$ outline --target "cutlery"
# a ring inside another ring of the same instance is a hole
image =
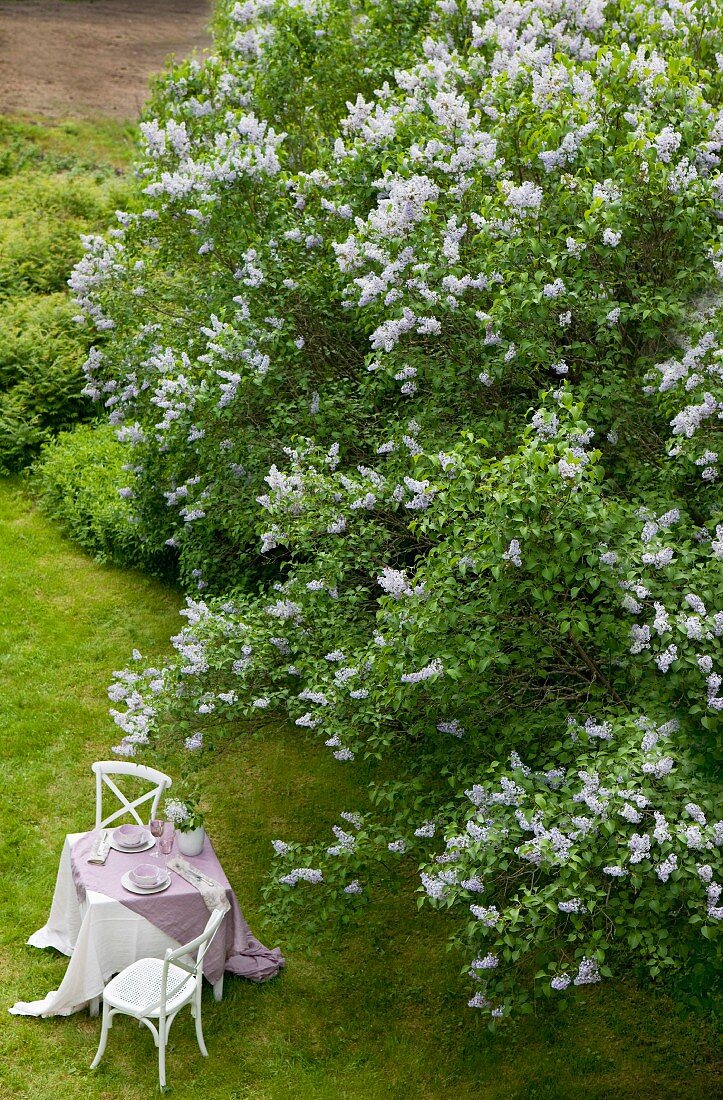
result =
[[[210,886],[215,887],[219,886],[220,884],[216,882],[193,866],[189,865],[192,873],[199,880],[204,882]]]
[[[183,877],[184,874],[187,874],[198,881],[203,882],[214,888],[219,888],[221,884],[215,881],[190,864],[186,863],[182,869],[170,868]]]
[[[110,830],[104,829],[94,847],[89,858],[92,861],[98,861],[105,862],[110,849]]]

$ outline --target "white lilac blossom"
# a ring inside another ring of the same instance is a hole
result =
[[[719,559],[723,559],[723,524],[716,525],[716,537],[711,542],[711,551],[714,557]]]
[[[696,825],[686,827],[683,835],[687,849],[700,850],[705,847],[705,841],[700,827]]]
[[[610,722],[600,721],[591,716],[586,719],[583,727],[589,737],[607,741],[612,739],[612,726]]]
[[[518,187],[504,182],[503,187],[507,206],[513,213],[522,218],[534,215],[540,208],[543,198],[543,190],[537,185],[528,180]]]
[[[705,605],[700,597],[692,593],[690,593],[685,596],[685,602],[698,614],[702,616],[707,616],[707,611]]]
[[[688,815],[693,818],[696,823],[701,826],[706,826],[707,820],[704,812],[699,806],[691,802],[690,802],[685,805],[685,810]]]
[[[655,661],[661,672],[666,673],[670,667],[678,658],[678,647],[672,643],[667,649],[655,657]]]
[[[454,880],[452,879],[447,880],[440,875],[432,876],[423,871],[420,875],[420,879],[424,888],[426,895],[433,900],[442,900],[448,895],[450,886]]]
[[[507,549],[502,556],[503,560],[509,561],[519,569],[522,565],[522,561],[520,549],[520,542],[516,539],[512,539]]]
[[[652,565],[656,568],[661,569],[665,567],[671,563],[674,557],[674,552],[672,548],[665,547],[655,552],[650,551],[642,554],[641,559],[643,563]]]
[[[656,841],[661,844],[671,840],[671,835],[669,827],[664,815],[655,810],[654,817],[656,824],[653,832],[653,836]]]
[[[450,721],[445,721],[438,723],[436,728],[440,732],[453,735],[458,738],[462,738],[465,734],[465,729],[457,719],[453,719]]]
[[[593,958],[583,957],[579,966],[578,972],[572,983],[577,986],[595,983],[601,980],[597,961]]]
[[[669,616],[664,605],[656,601],[654,603],[655,617],[653,623],[653,629],[660,635],[670,631],[671,627]]]
[[[568,914],[580,913],[586,911],[587,908],[580,898],[573,898],[565,901],[558,902],[558,907],[559,911]]]
[[[630,648],[630,653],[634,655],[640,653],[644,650],[650,648],[651,634],[650,627],[646,625],[642,626],[636,624],[631,627],[630,636],[631,641]]]
[[[545,297],[554,299],[565,293],[565,284],[561,278],[557,278],[551,283],[543,285],[543,293]]]
[[[283,884],[295,887],[299,881],[303,881],[313,885],[318,885],[324,881],[321,869],[303,867],[294,869],[286,875],[280,877],[278,881]]]
[[[429,664],[418,671],[410,673],[403,674],[401,678],[401,683],[416,683],[425,681],[435,676],[442,674],[444,670],[443,664],[440,659],[436,658],[429,663]]]
[[[663,757],[655,761],[646,761],[642,766],[642,772],[647,775],[653,775],[659,779],[670,773],[674,766],[675,762],[672,757]]]
[[[470,965],[471,971],[488,970],[497,968],[499,964],[499,957],[489,952],[486,956],[474,960]]]
[[[672,853],[656,867],[656,873],[658,878],[661,882],[666,883],[673,871],[677,869],[678,864],[676,853]]]
[[[424,591],[424,584],[410,585],[405,570],[397,570],[385,565],[381,574],[377,577],[377,581],[381,588],[396,599],[416,595],[422,595]]]
[[[561,458],[557,464],[558,471],[561,477],[565,480],[573,480],[576,478],[580,468],[577,464],[571,463],[565,459]]]
[[[327,855],[338,856],[347,853],[355,852],[356,846],[356,837],[344,831],[338,826],[333,826],[332,830],[337,840],[336,844],[326,849]]]
[[[653,144],[657,153],[658,157],[663,163],[668,164],[672,157],[679,147],[682,140],[682,135],[667,125],[654,139]]]
[[[180,825],[189,819],[191,815],[189,810],[185,803],[179,799],[174,798],[165,800],[164,807],[165,814],[168,821],[175,825]]]
[[[650,836],[646,834],[640,834],[634,833],[629,841],[630,859],[630,864],[636,864],[650,856],[651,842]]]
[[[472,904],[470,907],[470,911],[474,917],[488,927],[494,927],[500,919],[500,914],[497,908],[493,906],[487,907],[488,908]]]

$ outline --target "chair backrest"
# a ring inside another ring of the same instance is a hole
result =
[[[161,796],[172,786],[171,778],[157,769],[126,761],[97,761],[91,765],[96,777],[96,810],[95,829],[105,827],[129,813],[139,825],[147,824],[156,817]],[[152,788],[131,801],[116,784],[110,776],[134,776],[149,785]],[[109,789],[121,805],[104,819],[102,807],[104,787]],[[147,821],[142,821],[137,808],[149,802],[150,806]]]
[[[175,949],[167,949],[165,954],[160,999],[152,1006],[145,1008],[146,1012],[160,1009],[161,1017],[165,1019],[168,996],[168,972],[171,961],[177,967],[186,972],[188,976],[180,985],[176,985],[171,991],[172,995],[178,992],[193,975],[200,984],[202,978],[204,957],[226,914],[231,909],[227,900],[224,906],[215,908],[211,914],[202,933],[191,941]],[[197,950],[195,961],[187,957]]]
[[[224,906],[219,906],[213,910],[202,933],[193,940],[175,949],[168,949],[165,956],[166,961],[171,961],[185,969],[190,969],[193,974],[202,974],[203,959],[226,914],[231,909],[227,901]],[[184,963],[183,957],[190,955],[197,950],[196,960],[191,967]]]

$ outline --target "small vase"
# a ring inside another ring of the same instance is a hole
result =
[[[203,826],[201,826],[189,831],[177,831],[178,848],[180,853],[187,856],[197,856],[202,852],[205,840],[205,830]]]

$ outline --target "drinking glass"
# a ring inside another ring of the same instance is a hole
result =
[[[159,841],[160,850],[164,857],[166,866],[168,862],[168,858],[171,853],[173,848],[175,831],[172,823],[168,822],[162,836]]]
[[[156,839],[155,854],[156,860],[161,863],[159,848],[160,839],[163,835],[165,822],[161,819],[152,819],[150,823],[150,829],[152,836]]]

